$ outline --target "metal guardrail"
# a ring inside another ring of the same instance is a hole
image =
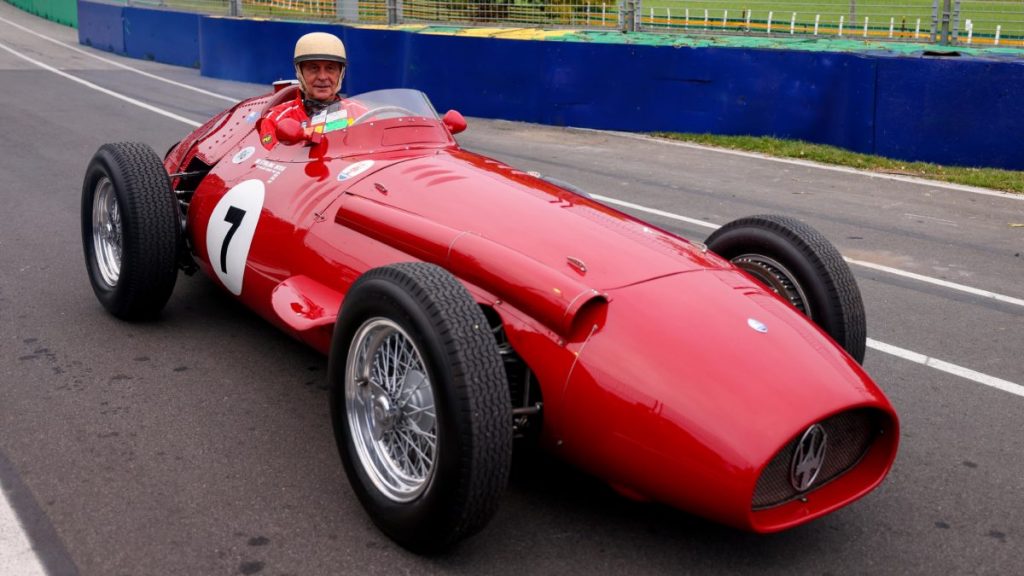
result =
[[[866,40],[926,42],[951,45],[1024,47],[1024,0],[125,0],[116,3],[237,16],[385,24],[444,24],[476,26],[561,28],[725,35],[830,37]]]

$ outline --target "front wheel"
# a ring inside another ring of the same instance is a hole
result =
[[[774,215],[761,215],[738,219],[723,226],[709,236],[706,243],[709,249],[725,258],[776,293],[817,324],[859,363],[863,362],[866,346],[866,326],[864,310],[860,292],[852,273],[838,250],[821,234],[810,226],[790,217]]]
[[[176,280],[180,225],[177,205],[166,172],[160,159],[152,149],[141,143],[112,143],[99,148],[88,165],[82,191],[81,224],[84,254],[91,285],[101,304],[113,315],[126,320],[136,320],[154,317],[161,311],[172,293]]]
[[[333,337],[330,365],[331,412],[336,441],[349,481],[365,509],[380,529],[399,544],[418,553],[438,552],[482,529],[493,515],[505,488],[511,464],[512,436],[511,403],[501,358],[483,312],[458,280],[438,266],[421,263],[404,263],[371,270],[358,279],[346,294]]]

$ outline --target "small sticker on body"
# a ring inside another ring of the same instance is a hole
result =
[[[337,177],[338,181],[343,181],[357,176],[371,168],[374,164],[374,160],[366,160],[354,163],[348,166],[339,173]]]
[[[286,168],[284,165],[261,158],[256,160],[255,165],[256,169],[269,173],[270,175],[266,182],[268,184],[272,183]]]
[[[255,150],[254,146],[248,146],[238,151],[232,158],[232,162],[236,164],[243,162],[249,158],[254,154]]]

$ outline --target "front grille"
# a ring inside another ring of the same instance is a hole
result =
[[[794,454],[803,432],[794,437],[766,466],[756,484],[752,505],[753,509],[764,509],[782,504],[820,487],[854,467],[866,453],[881,429],[881,419],[877,411],[870,409],[858,409],[841,413],[819,423],[829,436],[823,466],[811,488],[805,492],[798,491],[790,482],[790,470]]]

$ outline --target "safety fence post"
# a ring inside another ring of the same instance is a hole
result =
[[[933,0],[932,13],[930,32],[930,36],[929,38],[930,42],[935,43],[937,39],[937,34],[939,18],[939,0]]]
[[[640,0],[619,0],[619,16],[618,21],[620,29],[625,32],[635,32],[637,29],[637,22],[641,9],[640,4]]]
[[[336,15],[339,20],[350,22],[359,22],[359,9],[358,11],[359,0],[336,0]]]
[[[242,15],[241,5],[243,0],[229,0],[229,16],[238,17]]]
[[[400,21],[400,0],[386,0],[387,14],[387,25],[397,25]]]
[[[954,5],[951,19],[952,21],[952,38],[953,42],[959,42],[960,14],[960,0],[954,0]]]
[[[948,45],[950,42],[950,27],[951,5],[951,0],[943,0],[943,7],[941,17],[941,30],[939,43],[943,45]]]

